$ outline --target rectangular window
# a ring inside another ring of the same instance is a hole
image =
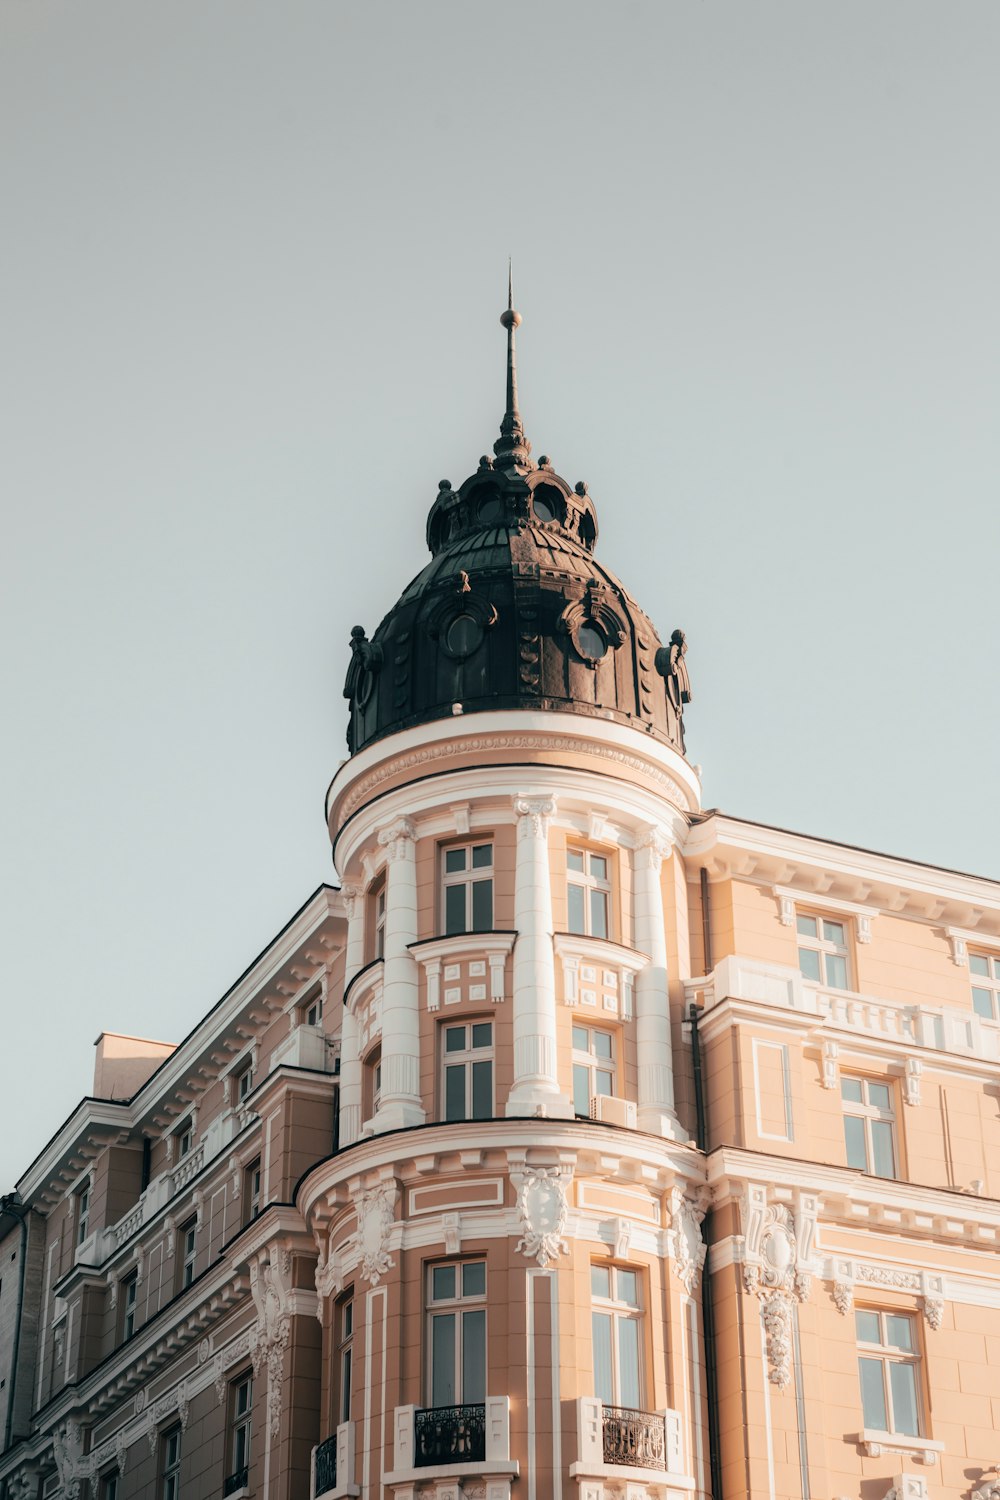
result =
[[[161,1471],[162,1477],[161,1500],[181,1500],[180,1476],[181,1458],[181,1429],[178,1425],[165,1434],[162,1440],[161,1455]]]
[[[380,1107],[382,1075],[381,1048],[379,1047],[372,1052],[365,1066],[365,1092],[366,1100],[369,1104],[368,1118],[373,1117]]]
[[[589,1119],[591,1098],[598,1095],[613,1096],[615,1092],[615,1050],[613,1033],[599,1028],[574,1025],[572,1029],[573,1102],[575,1115]]]
[[[120,1286],[120,1295],[122,1310],[122,1341],[127,1341],[133,1337],[136,1326],[137,1304],[138,1271],[132,1273],[123,1280]]]
[[[181,1289],[190,1286],[194,1279],[195,1271],[197,1221],[193,1219],[180,1228],[178,1235],[181,1258]]]
[[[259,1157],[244,1168],[243,1190],[244,1194],[244,1224],[249,1223],[259,1215],[261,1204],[261,1161]]]
[[[591,1267],[592,1329],[595,1394],[604,1404],[632,1409],[642,1409],[644,1343],[640,1277],[638,1271],[624,1267],[596,1264]]]
[[[493,1023],[488,1021],[473,1021],[466,1024],[446,1025],[443,1029],[443,1081],[444,1117],[446,1121],[456,1121],[492,1118],[494,1110],[493,1089]]]
[[[193,1130],[190,1123],[185,1123],[178,1134],[177,1139],[178,1158],[182,1159],[188,1155],[192,1148],[193,1144]]]
[[[493,930],[493,846],[489,843],[447,847],[443,852],[442,896],[445,935]]]
[[[119,1500],[120,1493],[119,1482],[119,1474],[111,1473],[102,1477],[99,1490],[100,1500]]]
[[[371,899],[374,922],[374,937],[373,958],[383,960],[385,951],[386,897],[386,888],[384,880],[381,887],[373,893]]]
[[[434,1408],[466,1404],[480,1404],[485,1401],[486,1381],[486,1262],[479,1260],[438,1264],[428,1267],[428,1404]]]
[[[229,1454],[229,1474],[225,1487],[225,1493],[231,1493],[247,1484],[250,1460],[252,1400],[252,1373],[248,1371],[231,1383],[229,1414],[230,1423]]]
[[[610,931],[610,893],[609,858],[587,850],[570,847],[567,851],[567,907],[569,932],[608,939]]]
[[[844,1128],[848,1166],[881,1177],[892,1178],[897,1176],[894,1099],[891,1085],[857,1077],[841,1076],[841,1091],[844,1109]]]
[[[242,1103],[252,1091],[253,1081],[252,1063],[246,1063],[235,1076],[235,1083],[234,1094],[238,1103]]]
[[[845,990],[849,988],[847,929],[843,921],[806,914],[797,914],[796,923],[799,945],[798,950],[800,971],[805,979],[836,989]]]
[[[76,1193],[76,1244],[81,1246],[87,1238],[89,1233],[90,1194],[90,1185],[89,1181]]]
[[[338,1352],[338,1391],[336,1404],[338,1423],[349,1421],[351,1416],[353,1361],[354,1310],[353,1291],[348,1291],[337,1303],[335,1309],[335,1330]]]
[[[306,1001],[301,1010],[301,1022],[306,1025],[314,1027],[321,1025],[323,1014],[323,999],[322,992],[320,991]]]
[[[874,1431],[915,1437],[921,1435],[919,1399],[918,1360],[914,1337],[914,1320],[907,1315],[859,1309],[855,1313],[860,1386],[865,1428]]]
[[[1000,1021],[1000,958],[983,953],[969,952],[969,967],[972,980],[972,998],[975,1013],[985,1020]]]

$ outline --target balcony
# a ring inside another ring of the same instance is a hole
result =
[[[610,1479],[623,1483],[667,1485],[672,1490],[694,1490],[695,1480],[683,1472],[683,1452],[680,1414],[667,1408],[653,1413],[607,1405],[594,1398],[582,1398],[577,1402],[578,1422],[578,1461],[570,1466],[570,1477],[595,1480]]]
[[[319,1072],[332,1072],[333,1051],[321,1026],[310,1026],[303,1023],[293,1027],[288,1037],[275,1049],[271,1059],[271,1071],[282,1065]]]
[[[518,1475],[518,1464],[510,1460],[509,1397],[488,1397],[484,1403],[422,1409],[411,1406],[395,1408],[393,1470],[385,1475],[384,1485],[400,1487],[400,1495],[411,1494],[418,1483],[430,1480],[490,1481],[489,1495],[510,1497],[510,1481]]]
[[[340,1497],[354,1497],[360,1494],[359,1486],[353,1482],[355,1469],[355,1451],[354,1424],[350,1421],[339,1424],[334,1434],[312,1450],[311,1467],[310,1500],[336,1500]]]
[[[223,1488],[223,1497],[232,1497],[249,1493],[248,1487],[249,1471],[246,1466],[226,1478]]]

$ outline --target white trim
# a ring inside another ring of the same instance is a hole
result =
[[[803,906],[822,915],[826,911],[854,916],[857,920],[855,936],[858,942],[865,944],[871,941],[871,922],[882,912],[880,907],[850,902],[821,893],[795,887],[773,885],[772,891],[781,909],[781,919],[784,925],[794,925],[794,911],[790,920],[786,920],[787,903],[791,903],[793,908]]]

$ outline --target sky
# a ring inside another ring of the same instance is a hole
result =
[[[503,410],[506,258],[513,256],[521,406],[529,439],[569,481],[587,480],[601,520],[598,552],[666,635],[685,628],[694,699],[686,716],[689,757],[703,767],[705,802],[735,815],[1000,878],[1000,694],[996,685],[1000,451],[999,7],[934,1],[538,0],[531,4],[277,0],[0,0],[0,476],[3,1038],[0,1072],[0,1192],[11,1186],[92,1082],[94,1040],[103,1029],[180,1040],[320,883],[332,879],[323,794],[345,750],[347,642],[356,622],[370,633],[425,560],[424,519],[442,477],[458,485],[491,447]]]

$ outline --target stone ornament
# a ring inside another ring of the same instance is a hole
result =
[[[1000,1500],[1000,1460],[993,1467],[998,1477],[994,1481],[986,1482],[973,1492],[973,1500]]]
[[[412,852],[412,846],[416,835],[414,826],[411,820],[405,817],[400,817],[378,832],[378,843],[386,849],[387,859],[392,862],[405,857],[408,852]]]
[[[544,796],[533,798],[514,798],[514,807],[518,828],[518,838],[530,838],[541,839],[547,836],[549,822],[556,810],[556,800],[554,796]]]
[[[79,1500],[83,1481],[89,1477],[89,1468],[83,1454],[83,1443],[81,1429],[75,1421],[69,1420],[62,1427],[57,1427],[53,1435],[53,1455],[64,1500]]]
[[[358,1217],[357,1242],[361,1258],[360,1275],[374,1287],[385,1273],[395,1264],[388,1251],[388,1241],[394,1221],[395,1197],[395,1184],[384,1184],[377,1188],[363,1192],[356,1201]]]
[[[707,1252],[701,1228],[709,1202],[709,1195],[704,1189],[693,1201],[677,1188],[673,1188],[670,1197],[670,1227],[667,1233],[668,1252],[675,1272],[688,1294],[692,1294],[704,1264]]]
[[[560,1168],[526,1168],[512,1177],[518,1192],[517,1211],[522,1227],[522,1236],[514,1249],[530,1258],[535,1258],[543,1269],[559,1255],[568,1253],[568,1246],[563,1237],[568,1217],[567,1185],[573,1174]]]
[[[257,1314],[256,1324],[250,1335],[250,1350],[254,1372],[258,1377],[266,1367],[268,1382],[267,1410],[269,1430],[272,1436],[277,1437],[280,1429],[281,1391],[284,1354],[290,1340],[291,1326],[290,1302],[292,1257],[287,1249],[272,1245],[250,1262],[251,1293]]]
[[[939,1274],[845,1259],[834,1261],[827,1273],[833,1277],[832,1296],[838,1309],[845,1317],[853,1305],[853,1290],[855,1283],[919,1295],[922,1299],[921,1308],[928,1327],[934,1331],[939,1330],[943,1322],[945,1298],[944,1278]]]
[[[331,1295],[338,1296],[343,1287],[344,1276],[339,1252],[331,1247],[326,1252],[321,1246],[315,1272],[315,1283],[318,1299],[316,1315],[322,1325],[324,1316],[324,1303]]]
[[[744,1229],[743,1281],[746,1291],[761,1298],[769,1381],[780,1388],[786,1387],[791,1378],[793,1303],[808,1299],[815,1267],[813,1257],[819,1201],[815,1195],[802,1193],[797,1195],[795,1215],[785,1203],[769,1204],[767,1188],[761,1185],[748,1184],[741,1206]]]

